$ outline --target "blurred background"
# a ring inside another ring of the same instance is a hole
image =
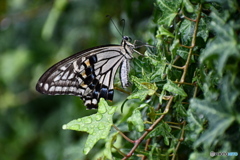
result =
[[[124,30],[124,34],[141,41],[146,42],[149,25],[152,20],[151,16],[155,7],[152,0],[75,0],[57,0],[53,1],[45,0],[1,0],[0,3],[0,160],[40,160],[77,159],[81,160],[86,159],[94,159],[98,149],[104,146],[98,143],[88,155],[84,156],[82,152],[83,146],[86,140],[87,134],[73,131],[62,130],[62,125],[74,119],[95,113],[96,111],[86,109],[82,102],[78,97],[70,96],[49,96],[38,93],[35,89],[35,85],[42,74],[51,66],[62,59],[84,49],[100,45],[109,44],[120,44],[121,40],[121,36],[106,15],[110,15],[120,31],[122,31],[122,26],[120,22],[123,17],[126,22]],[[121,93],[117,93],[113,99],[117,99]]]

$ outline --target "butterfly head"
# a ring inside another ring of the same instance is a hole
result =
[[[131,37],[127,36],[123,36],[123,40],[130,42],[132,41]]]

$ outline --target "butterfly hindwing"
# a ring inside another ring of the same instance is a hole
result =
[[[100,98],[103,98],[107,100],[112,100],[114,91],[113,90],[113,83],[116,72],[120,65],[122,65],[122,62],[129,61],[123,54],[122,46],[118,45],[110,45],[106,46],[97,47],[83,51],[67,58],[59,62],[53,66],[47,71],[43,75],[39,80],[37,84],[36,88],[39,92],[50,95],[73,95],[81,97],[84,101],[88,109],[96,108]]]

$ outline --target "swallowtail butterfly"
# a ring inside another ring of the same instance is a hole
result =
[[[41,93],[49,95],[73,95],[81,97],[85,103],[88,109],[97,109],[100,98],[104,98],[106,100],[113,100],[114,89],[113,83],[116,72],[120,66],[120,78],[123,89],[127,87],[129,82],[128,78],[129,66],[129,60],[133,58],[132,54],[136,51],[139,55],[140,53],[135,50],[136,46],[130,42],[130,38],[124,35],[122,39],[121,45],[108,45],[100,46],[88,49],[77,53],[57,63],[47,70],[41,77],[38,82],[36,86],[36,90]]]

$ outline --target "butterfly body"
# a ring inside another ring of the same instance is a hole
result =
[[[128,85],[129,60],[133,58],[132,54],[133,54],[135,46],[129,42],[129,38],[124,36],[121,45],[108,45],[91,48],[80,52],[73,55],[61,61],[54,65],[45,72],[39,80],[36,86],[36,90],[41,93],[51,95],[73,95],[81,97],[84,101],[88,109],[96,109],[100,98],[103,98],[107,100],[112,100],[114,92],[113,85],[114,77],[118,68],[120,67],[120,78],[123,88],[127,87]]]

